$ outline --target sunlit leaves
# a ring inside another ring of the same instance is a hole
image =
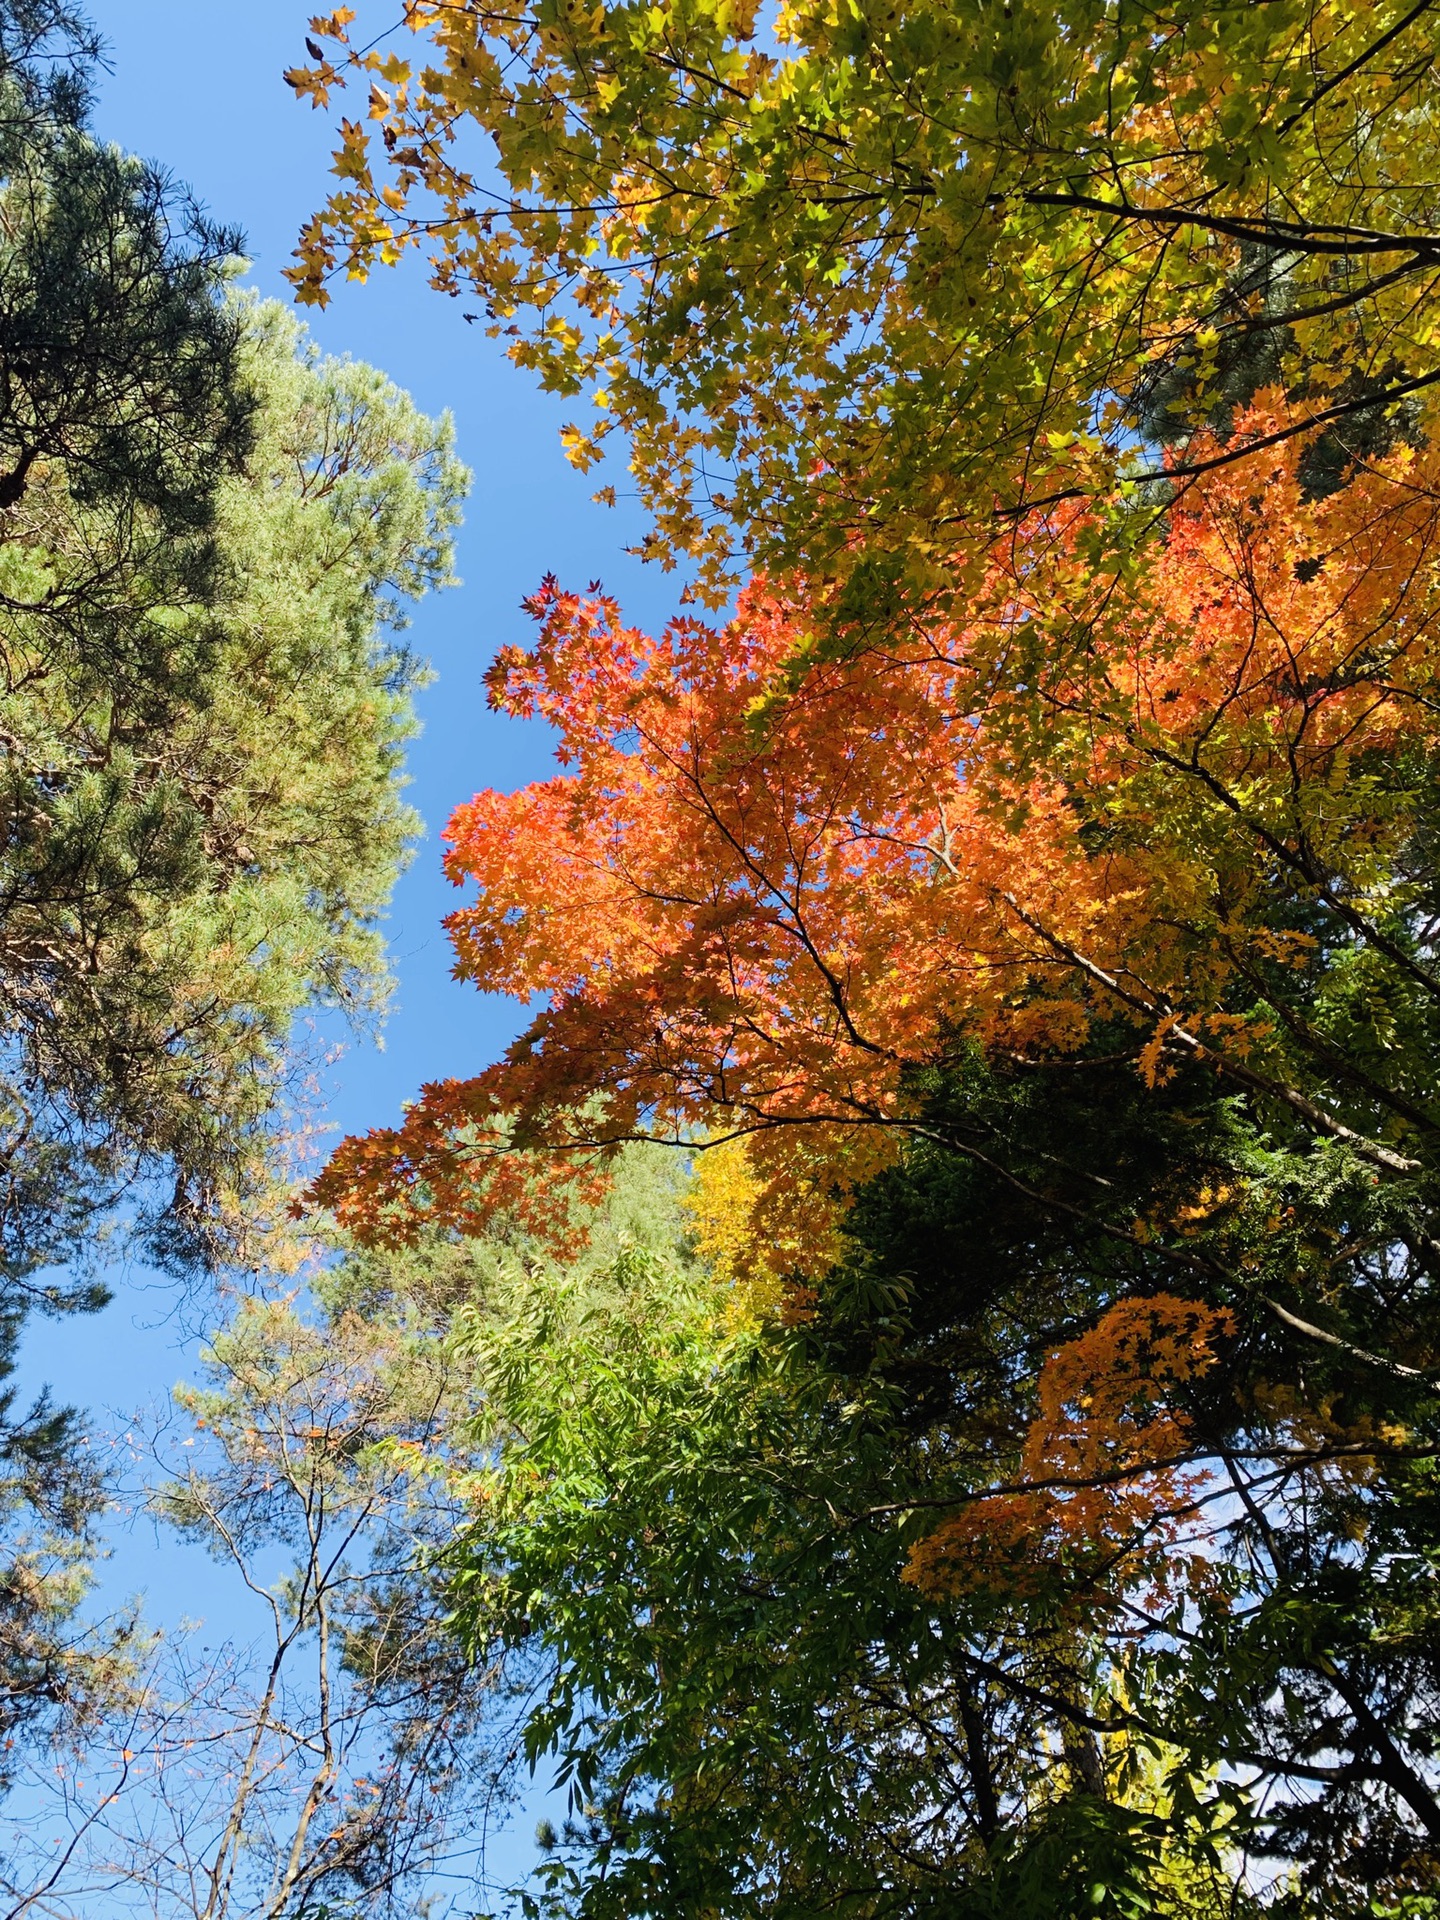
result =
[[[924,597],[968,584],[955,533],[1057,493],[1109,493],[1131,469],[1154,469],[1156,440],[1179,440],[1278,376],[1321,412],[1432,379],[1434,42],[1426,7],[1173,3],[1135,15],[1099,4],[787,6],[768,24],[722,0],[672,6],[577,4],[411,7],[405,18],[425,50],[366,40],[344,15],[314,23],[318,64],[291,76],[299,93],[323,105],[340,80],[370,89],[374,135],[342,122],[337,193],[306,230],[291,277],[302,300],[323,300],[333,272],[363,275],[411,244],[430,248],[440,288],[481,302],[494,332],[556,392],[605,391],[655,526],[648,552],[692,563],[701,597],[723,600],[744,558],[844,577],[866,546],[895,555],[909,591]]]
[[[546,589],[532,604],[541,629],[532,650],[504,649],[490,677],[496,704],[556,725],[562,771],[513,795],[482,792],[451,820],[448,870],[478,894],[450,918],[461,973],[485,988],[550,1001],[511,1056],[474,1082],[432,1090],[395,1134],[346,1148],[324,1180],[324,1198],[360,1209],[405,1189],[478,1219],[505,1162],[503,1126],[573,1169],[577,1152],[650,1128],[750,1133],[766,1199],[816,1211],[810,1245],[836,1195],[887,1157],[889,1134],[908,1127],[908,1076],[945,1058],[958,1035],[1026,1055],[1074,1051],[1099,1017],[1131,1023],[1138,1074],[1152,1084],[1194,1059],[1344,1139],[1405,1132],[1407,1103],[1429,1102],[1411,1066],[1366,1065],[1388,1119],[1351,1127],[1346,1102],[1314,1104],[1297,1086],[1315,1067],[1307,1039],[1295,1053],[1289,1002],[1328,964],[1333,1013],[1379,1041],[1387,1015],[1356,997],[1376,967],[1394,992],[1398,865],[1422,815],[1435,628],[1431,459],[1402,452],[1321,502],[1302,496],[1303,443],[1277,444],[1262,496],[1242,469],[1221,465],[1187,491],[1167,543],[1122,577],[1092,572],[1088,518],[1074,511],[997,544],[967,618],[914,626],[906,639],[841,660],[816,658],[805,597],[756,584],[727,630],[679,620],[656,640],[625,627],[613,602]],[[808,668],[782,700],[771,695],[798,655]],[[1376,1137],[1377,1166],[1403,1160]]]

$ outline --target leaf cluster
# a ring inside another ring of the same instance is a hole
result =
[[[964,4],[864,0],[758,8],[728,0],[484,6],[415,3],[404,17],[420,53],[347,7],[312,22],[311,63],[287,77],[316,106],[368,86],[366,114],[340,120],[335,192],[303,232],[292,278],[302,299],[323,300],[333,274],[360,275],[424,246],[443,291],[480,302],[491,332],[553,392],[594,400],[594,418],[565,428],[566,453],[584,471],[620,432],[653,526],[645,552],[694,564],[699,595],[720,604],[745,563],[806,572],[816,590],[856,577],[865,606],[841,596],[840,626],[874,618],[877,578],[897,605],[931,604],[970,584],[961,542],[1000,515],[1204,464],[1192,436],[1274,382],[1304,396],[1306,418],[1339,434],[1318,468],[1342,463],[1351,426],[1369,441],[1433,383],[1435,61],[1432,8],[1398,0],[1363,11],[1321,0],[1269,5]]]

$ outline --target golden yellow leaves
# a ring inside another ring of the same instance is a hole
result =
[[[328,230],[318,216],[309,222],[303,230],[296,251],[297,264],[283,269],[284,276],[291,284],[298,304],[324,307],[330,299],[326,283],[334,267],[335,256],[333,243]]]
[[[363,186],[371,185],[371,172],[369,162],[368,137],[364,128],[360,123],[342,119],[340,123],[341,147],[335,156],[334,170],[342,179],[352,179]]]
[[[341,68],[336,66],[315,42],[320,39],[333,39],[344,45],[348,26],[356,17],[354,10],[342,7],[329,15],[312,17],[309,24],[311,38],[307,39],[307,49],[317,65],[310,69],[298,67],[287,70],[282,77],[302,99],[309,95],[313,109],[328,106],[331,90],[344,84]]]
[[[1179,1024],[1179,1015],[1168,1013],[1162,1017],[1140,1055],[1138,1064],[1140,1073],[1147,1086],[1153,1089],[1173,1072],[1173,1067],[1161,1065],[1167,1042],[1172,1032]]]
[[[302,99],[308,95],[313,108],[323,108],[328,105],[332,89],[340,83],[341,77],[337,69],[329,62],[323,62],[318,66],[310,69],[297,67],[284,70],[283,79]]]
[[[694,568],[696,597],[717,607],[732,597],[740,555],[844,575],[878,541],[917,596],[963,590],[953,529],[1075,494],[1135,500],[1136,395],[1153,388],[1142,432],[1182,439],[1227,392],[1227,371],[1281,285],[1251,286],[1245,247],[1265,248],[1273,182],[1284,178],[1299,240],[1283,271],[1312,400],[1356,368],[1428,364],[1435,331],[1419,265],[1348,264],[1337,294],[1332,240],[1336,220],[1422,231],[1428,145],[1371,67],[1328,69],[1354,37],[1350,9],[1320,0],[1298,28],[1277,10],[1226,5],[1223,58],[1192,38],[1193,13],[1160,43],[1099,5],[1044,42],[1030,19],[915,0],[886,16],[930,56],[900,97],[887,62],[860,51],[853,6],[788,6],[773,29],[784,56],[755,51],[752,0],[622,9],[586,0],[539,9],[520,0],[409,1],[404,22],[436,51],[417,84],[398,57],[349,48],[349,8],[314,23],[345,57],[290,76],[301,95],[323,105],[342,66],[385,82],[370,106],[385,134],[393,188],[336,195],[321,215],[337,260],[353,271],[399,251],[377,220],[430,246],[438,287],[469,292],[526,334],[513,356],[563,391],[612,382],[650,530],[643,551]],[[482,210],[455,149],[469,133],[489,137],[498,166],[496,203]],[[974,73],[1000,59],[1015,78],[1013,122],[1001,139]],[[544,323],[567,303],[614,337],[605,348],[546,334]],[[1395,28],[1421,56],[1424,23],[1397,19]],[[1325,125],[1299,107],[1319,84]]]
[[[721,1141],[697,1154],[694,1177],[684,1203],[693,1220],[696,1248],[719,1282],[729,1289],[725,1318],[737,1327],[757,1324],[777,1317],[783,1304],[783,1287],[757,1214],[762,1190],[741,1139]]]

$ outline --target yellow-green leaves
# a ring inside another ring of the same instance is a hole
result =
[[[511,351],[559,391],[608,388],[662,552],[691,566],[701,598],[723,600],[746,558],[840,578],[863,543],[899,555],[922,597],[936,588],[934,554],[978,525],[1053,496],[1113,487],[1118,456],[1141,435],[1170,444],[1181,465],[1189,432],[1233,399],[1251,360],[1303,387],[1311,368],[1343,368],[1351,398],[1433,371],[1436,77],[1429,15],[1398,0],[1359,12],[1326,0],[1272,6],[1175,0],[1139,15],[1088,0],[1063,4],[864,0],[786,7],[762,51],[750,9],[719,0],[489,8],[468,4],[408,10],[437,56],[419,79],[386,41],[370,49],[342,16],[316,23],[321,64],[292,78],[318,104],[337,71],[391,89],[372,106],[384,153],[342,121],[338,192],[304,236],[293,278],[301,299],[321,300],[335,270],[363,275],[413,242],[431,246],[441,286],[473,296],[520,333]],[[1162,370],[1181,370],[1157,411],[1148,398]]]

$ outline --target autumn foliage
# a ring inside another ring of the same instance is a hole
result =
[[[1137,1071],[1153,1083],[1185,1060],[1310,1112],[1288,1077],[1286,1021],[1272,985],[1317,963],[1317,932],[1273,908],[1281,891],[1305,895],[1345,935],[1384,942],[1389,862],[1413,825],[1413,807],[1390,772],[1435,744],[1436,456],[1401,449],[1319,502],[1304,495],[1293,441],[1275,448],[1266,473],[1220,467],[1189,487],[1172,511],[1168,536],[1116,571],[1093,572],[1093,519],[1079,509],[1038,519],[990,552],[986,587],[964,621],[922,622],[840,660],[816,650],[803,586],[755,582],[725,629],[679,619],[656,639],[626,627],[614,602],[547,584],[529,605],[540,631],[530,650],[505,649],[489,675],[493,704],[555,726],[561,771],[514,794],[485,791],[457,810],[447,831],[449,876],[474,895],[449,918],[459,974],[483,988],[547,1002],[507,1059],[472,1081],[428,1088],[400,1128],[345,1145],[315,1191],[363,1233],[393,1232],[411,1206],[470,1225],[515,1202],[508,1146],[550,1147],[563,1184],[602,1148],[640,1133],[748,1135],[763,1205],[814,1209],[889,1158],[910,1124],[909,1078],[965,1041],[1020,1058],[1073,1053],[1102,1018],[1133,1028]],[[1281,416],[1271,410],[1241,423],[1253,435]]]
[[[556,1291],[501,1372],[521,1393],[511,1530],[486,1511],[465,1547],[478,1645],[493,1579],[513,1578],[558,1665],[539,1738],[613,1793],[591,1836],[545,1870],[559,1912],[974,1914],[1428,1911],[1440,1850],[1437,1427],[1440,1416],[1440,921],[1437,684],[1435,41],[1431,5],[1007,3],[479,5],[412,0],[393,31],[361,5],[318,18],[291,87],[339,121],[334,192],[303,231],[290,277],[302,301],[422,248],[439,287],[553,393],[596,409],[561,432],[582,472],[624,445],[649,557],[686,570],[681,606],[734,609],[640,633],[609,596],[547,581],[529,604],[537,632],[494,662],[492,703],[554,729],[554,777],[461,805],[446,836],[457,974],[532,1005],[526,1034],[485,1073],[428,1088],[398,1126],[343,1145],[312,1194],[372,1244],[516,1226],[569,1249],[628,1142],[661,1140],[695,1163],[684,1283],[623,1267],[601,1306]]]
[[[904,1578],[932,1596],[951,1596],[998,1585],[1001,1594],[1080,1588],[1089,1609],[1114,1602],[1104,1580],[1119,1559],[1126,1562],[1126,1583],[1147,1578],[1168,1585],[1180,1571],[1205,1578],[1204,1559],[1176,1561],[1176,1543],[1183,1539],[1207,1477],[1195,1468],[1191,1424],[1172,1402],[1175,1391],[1214,1366],[1217,1343],[1234,1330],[1233,1315],[1201,1303],[1155,1295],[1118,1302],[1090,1331],[1048,1356],[1037,1382],[1037,1412],[1020,1452],[1017,1488],[984,1493],[912,1547]]]
[[[721,602],[745,564],[969,592],[976,530],[1058,496],[1106,497],[1122,475],[1157,471],[1157,438],[1199,469],[1207,414],[1275,377],[1298,398],[1285,431],[1316,421],[1358,428],[1365,406],[1434,388],[1434,34],[1424,4],[1165,0],[1133,12],[1095,0],[1012,0],[1007,8],[942,0],[755,5],[746,0],[539,6],[520,0],[408,0],[402,12],[360,4],[313,18],[307,60],[286,78],[333,125],[335,186],[302,233],[290,277],[301,300],[324,302],[332,283],[423,250],[440,287],[575,410],[561,433],[568,458],[585,472],[621,439],[647,517],[646,553],[691,560],[700,594]]]
[[[1436,455],[1402,447],[1320,500],[1302,485],[1303,439],[1278,442],[1265,471],[1219,465],[1175,500],[1166,538],[1137,546],[1126,565],[1096,569],[1096,519],[1078,507],[1041,516],[993,548],[968,618],[921,620],[842,655],[819,641],[802,583],[754,582],[725,629],[681,618],[656,639],[627,627],[612,600],[546,584],[531,602],[535,643],[502,651],[489,677],[493,704],[557,729],[559,772],[514,794],[485,791],[457,810],[447,831],[449,876],[471,894],[448,920],[461,977],[545,1005],[505,1059],[475,1079],[428,1088],[400,1127],[343,1145],[313,1192],[363,1237],[401,1240],[436,1218],[470,1232],[507,1217],[562,1236],[619,1143],[649,1135],[741,1158],[700,1209],[708,1238],[756,1310],[808,1325],[852,1194],[930,1127],[920,1088],[968,1050],[1023,1066],[1078,1059],[1115,1032],[1141,1087],[1194,1071],[1356,1155],[1380,1183],[1416,1167],[1403,1138],[1426,1093],[1358,1055],[1341,1078],[1369,1089],[1363,1114],[1336,1097],[1334,1020],[1322,1035],[1312,996],[1336,953],[1351,952],[1359,995],[1370,958],[1423,977],[1394,930],[1436,729]],[[906,1577],[931,1596],[1088,1592],[1092,1611],[1138,1583],[1165,1594],[1209,1575],[1185,1541],[1214,1467],[1214,1432],[1193,1446],[1185,1398],[1223,1351],[1254,1261],[1224,1224],[1234,1214],[1263,1236],[1269,1207],[1201,1184],[1202,1169],[1153,1216],[1105,1224],[1112,1244],[1163,1247],[1172,1278],[1202,1279],[1210,1302],[1164,1289],[1096,1299],[1093,1320],[1043,1363],[1026,1430],[912,1549]],[[963,1131],[946,1139],[1042,1210],[1076,1207]],[[1275,398],[1239,423],[1251,437],[1273,432],[1285,411]]]

